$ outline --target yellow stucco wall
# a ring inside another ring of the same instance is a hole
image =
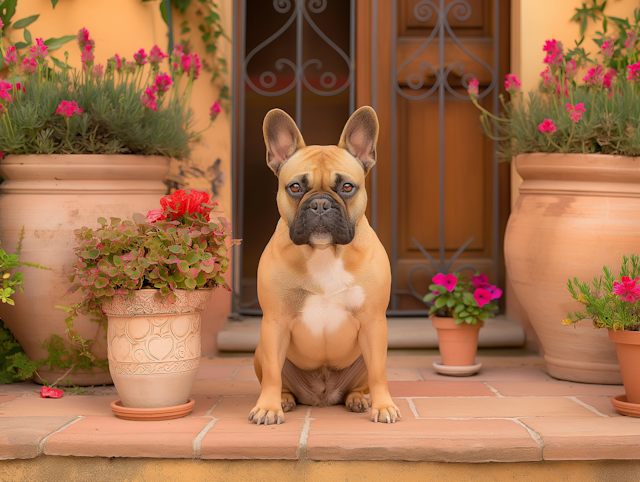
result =
[[[76,34],[81,27],[87,28],[96,43],[95,62],[105,65],[107,59],[117,53],[131,61],[137,49],[144,48],[147,53],[156,44],[166,53],[168,46],[168,29],[160,14],[158,0],[144,3],[140,0],[60,0],[54,10],[50,0],[19,0],[13,21],[40,13],[39,19],[28,27],[34,39],[38,37],[48,38]],[[192,159],[202,170],[206,170],[217,158],[221,158],[221,169],[225,175],[225,180],[217,199],[227,219],[231,220],[231,109],[229,108],[218,116],[212,127],[203,134],[201,141],[194,145]],[[226,320],[231,307],[231,294],[223,290],[216,290],[213,299],[203,317],[202,354],[209,354],[215,352],[215,335]],[[194,85],[191,105],[195,112],[195,131],[204,129],[209,123],[209,108],[218,97],[220,92],[210,83],[211,74],[203,70]],[[173,15],[174,39],[177,44],[180,40],[180,24],[185,18],[190,21],[194,35],[191,39],[192,49],[202,57],[206,55],[198,34],[196,15],[191,6],[185,17],[175,10]],[[65,49],[70,53],[69,62],[72,66],[80,67],[80,53],[76,41],[71,41],[52,54],[63,60]],[[232,0],[219,0],[220,14],[227,33],[231,38],[232,14]],[[218,44],[231,69],[232,49],[231,43],[223,39]],[[22,30],[16,30],[12,35],[12,41],[21,41]],[[206,184],[194,182],[190,187],[208,191]],[[231,283],[231,269],[226,276]],[[160,70],[167,71],[168,64]]]
[[[544,70],[543,60],[544,56],[542,49],[545,41],[554,38],[562,42],[565,48],[573,48],[580,37],[579,25],[569,20],[575,13],[575,9],[583,4],[586,0],[511,0],[511,70],[521,79],[523,91],[537,90],[540,78],[540,72]],[[610,0],[604,12],[609,16],[625,18],[632,18],[634,9],[640,7],[640,2],[636,0]],[[587,51],[594,52],[598,48],[591,39],[596,31],[601,30],[601,21],[596,24],[590,21],[583,45]],[[512,205],[517,198],[519,185],[522,181],[512,165]]]

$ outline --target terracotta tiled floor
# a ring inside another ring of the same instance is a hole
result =
[[[118,396],[113,387],[90,388],[85,395],[68,394],[60,400],[40,399],[37,385],[29,383],[0,386],[0,459],[31,458],[39,455],[226,459],[397,460],[462,462],[621,459],[640,459],[640,419],[620,416],[611,406],[610,397],[624,392],[621,386],[588,385],[554,380],[545,373],[542,359],[532,356],[516,357],[492,356],[478,357],[484,363],[481,373],[471,378],[451,378],[437,375],[430,365],[437,356],[397,356],[389,357],[387,373],[391,392],[404,417],[394,425],[371,423],[368,414],[349,413],[343,406],[320,408],[301,406],[286,414],[286,422],[279,426],[257,426],[247,421],[247,415],[255,403],[260,387],[254,373],[250,357],[204,358],[192,393],[197,405],[187,418],[159,422],[133,422],[116,419],[108,406]]]

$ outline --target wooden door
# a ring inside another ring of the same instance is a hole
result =
[[[502,239],[509,211],[509,166],[496,164],[494,157],[496,145],[480,132],[479,112],[468,98],[465,88],[470,77],[478,77],[480,84],[481,105],[491,111],[497,110],[495,91],[502,92],[504,75],[509,72],[509,0],[359,0],[357,14],[357,105],[374,105],[378,113],[381,129],[378,147],[378,162],[368,188],[375,203],[370,202],[368,214],[392,261],[394,274],[394,289],[390,314],[406,314],[426,307],[414,294],[425,294],[432,275],[423,265],[433,272],[441,270],[431,265],[413,239],[439,263],[441,255],[446,264],[464,244],[473,239],[453,263],[449,272],[468,264],[487,273],[492,282],[500,284],[504,278]]]

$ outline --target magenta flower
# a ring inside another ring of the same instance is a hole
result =
[[[477,78],[473,78],[469,80],[468,87],[468,92],[470,96],[472,98],[477,96],[479,92],[479,82]]]
[[[104,74],[104,69],[102,65],[100,64],[96,64],[93,68],[93,75],[96,77],[102,77]]]
[[[163,210],[159,209],[152,209],[154,210],[150,210],[147,214],[146,221],[149,223],[153,223],[159,220],[164,220],[166,219],[163,213]]]
[[[480,288],[476,289],[473,295],[474,299],[480,308],[481,307],[485,305],[491,301],[491,292],[488,290],[484,288]]]
[[[133,61],[126,61],[125,64],[125,71],[127,71],[129,73],[135,73],[136,67],[137,64]]]
[[[542,91],[548,94],[556,93],[560,97],[561,95],[560,82],[558,78],[554,75],[548,66],[540,75],[543,79],[542,87]],[[564,88],[564,94],[567,98],[569,96],[568,89],[568,81],[569,80],[565,79]]]
[[[164,92],[169,90],[170,86],[174,84],[173,80],[172,80],[171,76],[165,73],[161,73],[156,76],[154,84],[157,90],[157,91],[161,96]]]
[[[210,111],[210,120],[214,120],[221,111],[219,101],[215,101],[213,105],[211,106]]]
[[[612,85],[613,79],[616,78],[617,74],[616,70],[612,68],[604,75],[603,84],[604,88],[609,89],[611,89]]]
[[[640,82],[640,62],[633,64],[627,66],[628,72],[628,80],[631,82]]]
[[[115,66],[116,70],[120,73],[122,73],[123,63],[124,59],[123,59],[116,53],[114,56],[115,62]]]
[[[141,102],[145,107],[154,111],[157,111],[157,98],[155,94],[157,93],[157,86],[153,85],[147,88],[141,98]]]
[[[582,113],[586,112],[586,110],[583,103],[576,104],[575,106],[567,102],[566,107],[566,111],[569,115],[570,119],[572,119],[574,123],[578,122],[582,116]]]
[[[552,67],[558,67],[562,63],[563,59],[563,47],[562,43],[554,39],[545,41],[545,45],[542,50],[548,54],[544,57],[544,62]]]
[[[37,62],[32,58],[24,58],[22,61],[22,65],[21,67],[25,75],[29,75],[33,74],[36,70],[37,66]]]
[[[640,286],[637,284],[640,280],[638,276],[632,281],[629,276],[623,276],[620,282],[615,281],[613,290],[616,295],[627,301],[635,303],[640,299]]]
[[[0,88],[0,101],[3,103],[11,103],[14,101],[8,91],[12,89],[12,85],[8,83],[8,85],[2,85]],[[4,80],[3,83],[4,84]]]
[[[471,279],[473,284],[475,288],[485,288],[490,286],[487,275],[483,273],[481,273],[481,274],[477,276],[471,275]]]
[[[162,52],[160,48],[156,45],[154,45],[149,54],[149,62],[155,66],[158,66],[160,62],[162,62],[163,59],[168,57],[168,55]]]
[[[611,39],[610,39],[603,41],[601,48],[601,53],[603,54],[604,58],[604,62],[606,62],[610,60],[613,56],[614,52],[614,45],[615,41]]]
[[[81,28],[78,32],[77,35],[77,39],[79,46],[80,50],[84,52],[86,45],[91,45],[92,47],[96,44],[95,43],[91,38],[90,40],[90,35],[89,31],[85,28]]]
[[[137,65],[141,66],[147,63],[148,63],[147,56],[144,49],[140,49],[138,52],[134,53],[133,57]]]
[[[32,46],[29,50],[30,54],[30,57],[37,60],[41,60],[45,58],[47,54],[48,46],[44,45],[43,38],[36,38],[36,45]]]
[[[557,128],[553,122],[549,119],[545,119],[542,123],[538,125],[538,128],[541,133],[551,135],[556,132]]]
[[[15,46],[11,46],[7,48],[4,58],[4,60],[10,70],[15,68],[16,67],[18,62],[17,51]]]
[[[80,115],[84,109],[78,107],[76,101],[62,101],[56,110],[56,114],[64,116],[70,118],[75,115]]]
[[[432,282],[440,286],[442,286],[450,292],[454,289],[457,283],[458,279],[455,275],[451,274],[444,275],[443,273],[438,273],[433,277]]]
[[[599,89],[603,85],[604,79],[604,74],[602,65],[597,65],[597,66],[589,70],[583,80],[588,87],[594,87]]]
[[[491,294],[491,300],[498,299],[502,296],[503,292],[501,289],[494,285],[492,285],[487,288],[488,290]]]
[[[521,83],[520,81],[515,74],[507,74],[505,77],[506,80],[504,85],[506,90],[512,93],[517,91],[520,89]]]
[[[1,18],[0,19],[0,29],[4,28],[4,24]]]
[[[183,55],[181,61],[181,65],[182,71],[189,74],[189,75],[193,74],[193,78],[196,79],[198,78],[201,67],[199,56],[195,53],[191,53],[190,55]]]
[[[176,45],[174,48],[172,55],[173,57],[173,67],[174,71],[177,71],[182,63],[182,59],[184,56],[183,48],[182,45]]]
[[[628,32],[627,35],[627,39],[624,44],[625,48],[632,51],[635,46],[637,39],[637,34],[634,32]]]
[[[86,73],[92,67],[95,57],[93,50],[93,44],[86,44],[81,54],[81,61],[83,65],[83,69]]]

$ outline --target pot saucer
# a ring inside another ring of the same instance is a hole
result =
[[[127,420],[146,421],[153,421],[174,419],[186,416],[193,410],[195,403],[194,398],[189,398],[186,404],[171,407],[151,408],[134,408],[124,407],[120,399],[113,401],[110,405],[112,410],[116,417]]]
[[[610,399],[614,407],[620,414],[635,417],[640,417],[640,404],[633,403],[627,402],[626,394],[620,394]]]
[[[482,367],[482,363],[478,362],[473,365],[465,366],[451,366],[443,365],[441,361],[437,361],[432,364],[438,374],[450,376],[459,376],[457,377],[471,376],[476,374],[480,371]]]

